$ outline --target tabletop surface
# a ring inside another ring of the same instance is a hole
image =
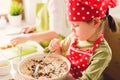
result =
[[[11,34],[18,33],[20,31],[21,27],[21,26],[12,27],[12,26],[7,25],[6,27],[2,28],[0,28],[0,38],[1,36],[0,41],[0,46],[2,46],[10,43],[10,39],[13,37],[18,36],[16,35],[8,35]],[[13,78],[17,80],[24,80],[19,74],[17,70],[15,69],[13,65],[15,64],[13,64],[15,60],[16,62],[16,59],[20,58],[18,57],[16,58],[15,58],[11,60],[9,60],[11,64],[11,70],[9,74],[7,75],[1,76],[0,74],[0,80],[8,80]],[[17,51],[16,50],[13,46],[12,48],[9,48],[4,50],[0,50],[0,54],[1,54],[7,58],[9,59],[10,58],[16,55],[13,54]],[[39,45],[40,44],[34,41],[31,41],[31,43],[35,44],[37,47],[37,52],[42,52],[43,50],[43,48]]]

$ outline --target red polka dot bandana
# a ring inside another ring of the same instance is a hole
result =
[[[67,12],[69,21],[85,21],[92,20],[92,18],[97,17],[98,17],[102,18],[106,16],[106,13],[109,8],[112,8],[116,6],[117,2],[117,0],[68,0],[67,7],[68,5],[68,14]]]

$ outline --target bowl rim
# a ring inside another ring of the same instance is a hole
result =
[[[46,57],[47,53],[35,52],[37,53],[30,54],[23,59],[18,63],[18,68],[17,66],[19,74],[23,76],[24,77],[28,78],[29,79],[36,79],[32,77],[25,74],[21,73],[20,69],[20,65],[24,63],[21,62],[23,62],[30,58],[30,57],[43,55],[44,56],[45,55]],[[71,65],[68,59],[65,57],[61,55],[53,53],[52,52],[50,56],[52,56],[53,54],[53,56],[61,58],[62,60],[66,62],[68,66],[68,70],[65,72],[64,72],[63,76],[64,76],[69,73]],[[55,80],[54,79],[56,80],[56,77],[51,79]],[[62,76],[58,77],[57,78],[58,79],[62,77]]]
[[[0,70],[1,69],[7,68],[11,66],[11,64],[8,60],[8,62],[3,63],[7,65],[3,66],[0,66]]]

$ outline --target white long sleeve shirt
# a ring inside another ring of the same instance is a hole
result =
[[[50,28],[49,29],[65,36],[67,36],[70,32],[70,27],[69,27],[66,25],[67,23],[66,19],[67,21],[66,14],[66,0],[50,0],[48,1],[48,5],[49,19],[50,22],[49,25]]]

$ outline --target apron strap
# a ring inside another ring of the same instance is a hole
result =
[[[104,39],[103,32],[99,38],[98,38],[94,44],[92,50],[91,48],[91,53],[93,53],[103,40]]]
[[[85,50],[91,54],[93,53],[103,40],[104,39],[103,32],[100,37],[96,40],[92,48],[90,49]],[[75,37],[72,39],[72,44],[71,44],[74,48],[76,46],[77,42],[78,39]]]

